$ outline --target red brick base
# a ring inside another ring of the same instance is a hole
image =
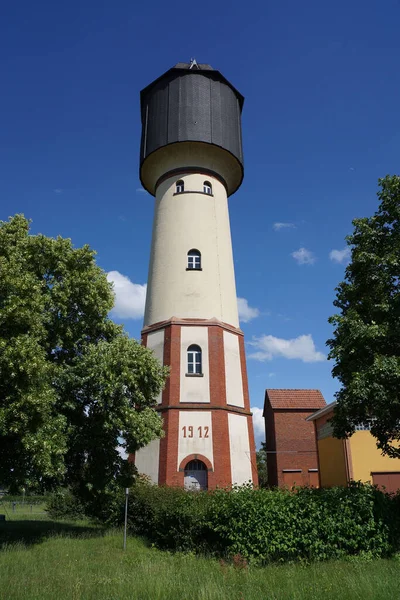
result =
[[[218,321],[190,320],[173,319],[167,322],[160,323],[145,329],[142,334],[142,343],[146,345],[148,332],[164,329],[164,365],[170,365],[170,375],[167,380],[162,396],[162,403],[157,408],[161,413],[163,418],[165,437],[160,440],[159,472],[159,485],[177,486],[184,487],[184,466],[191,460],[196,458],[204,462],[208,470],[208,485],[210,489],[217,487],[229,487],[232,483],[230,446],[229,442],[228,419],[229,412],[247,415],[249,441],[253,482],[258,484],[254,437],[252,419],[250,411],[243,333],[239,330]],[[186,326],[203,326],[208,328],[208,344],[209,352],[208,363],[210,386],[210,403],[180,403],[180,353],[181,329]],[[178,464],[179,413],[190,410],[211,411],[211,418],[213,449],[213,465],[205,456],[190,454]],[[225,367],[223,333],[225,329],[239,336],[239,341],[243,386],[244,408],[237,408],[227,405],[225,378]]]

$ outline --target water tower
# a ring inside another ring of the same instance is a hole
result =
[[[243,162],[241,132],[241,114],[244,98],[220,72],[207,65],[192,60],[190,64],[179,63],[141,91],[142,134],[140,156],[140,177],[143,187],[156,198],[147,294],[142,341],[162,363],[170,366],[170,374],[163,392],[158,399],[158,409],[163,419],[165,436],[137,452],[135,462],[139,472],[145,473],[157,484],[203,489],[257,481],[254,436],[249,400],[243,333],[239,327],[228,205],[228,197],[240,187],[243,177]]]

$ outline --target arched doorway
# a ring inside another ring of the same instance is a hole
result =
[[[184,488],[187,490],[207,490],[208,486],[208,473],[206,465],[200,460],[196,459],[188,462],[185,468],[184,473]]]

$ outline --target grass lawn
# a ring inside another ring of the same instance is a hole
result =
[[[7,506],[9,521],[0,524],[0,600],[67,600],[71,599],[116,600],[193,600],[245,600],[350,599],[375,600],[400,597],[400,561],[342,562],[319,563],[308,566],[293,565],[273,566],[262,568],[236,569],[213,560],[186,555],[172,554],[147,547],[141,539],[128,538],[127,552],[122,551],[122,531],[110,531],[82,522],[53,522],[46,516],[42,506],[34,507],[31,514],[29,506],[19,507],[13,514]],[[0,512],[5,512],[1,505]]]

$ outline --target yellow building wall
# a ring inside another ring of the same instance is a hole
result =
[[[327,437],[318,441],[319,464],[320,478],[320,483],[321,487],[329,487],[343,485],[343,486],[347,485],[346,468],[344,448],[344,441],[331,437]]]
[[[371,472],[400,472],[400,458],[396,459],[386,456],[382,456],[381,452],[376,446],[376,440],[368,430],[363,431],[356,431],[349,440],[353,473],[352,478],[356,481],[360,480],[363,482],[372,482]]]

